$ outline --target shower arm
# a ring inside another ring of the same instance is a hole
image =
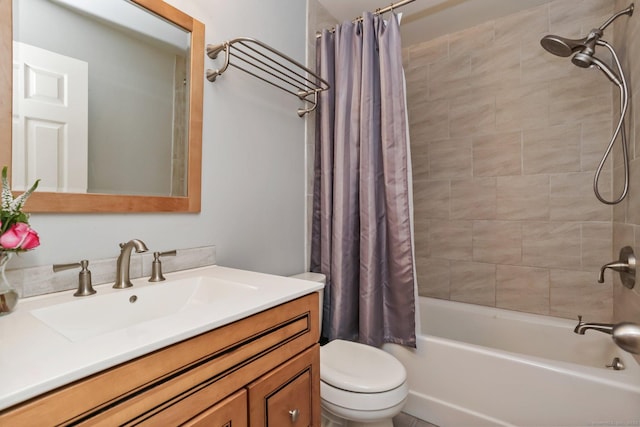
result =
[[[624,120],[628,107],[628,87],[623,70],[616,53],[612,46],[608,42],[599,39],[597,42],[598,45],[606,47],[610,52],[618,70],[619,74],[618,76],[605,64],[596,57],[592,57],[595,66],[599,69],[613,82],[617,85],[620,91],[620,118],[607,148],[596,170],[593,185],[594,192],[599,201],[605,204],[611,205],[619,203],[626,197],[629,187],[629,179],[628,150],[624,125]],[[619,197],[611,202],[601,197],[598,187],[599,178],[605,163],[619,134],[621,134],[623,155],[624,159],[624,172],[625,178],[623,191]],[[624,11],[617,14],[616,17],[624,13]],[[629,9],[633,10],[633,4]]]
[[[583,53],[587,52],[591,55],[593,55],[595,49],[595,45],[603,45],[599,43],[605,29],[619,17],[625,15],[632,16],[634,9],[634,5],[633,3],[628,7],[618,12],[613,15],[603,23],[600,27],[592,29],[587,36],[584,43],[585,47],[582,51]]]
[[[629,7],[616,13],[612,16],[604,23],[597,29],[602,32],[603,31],[616,19],[621,16],[624,15],[632,16],[634,9],[634,4],[632,3]]]

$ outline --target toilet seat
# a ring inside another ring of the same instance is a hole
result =
[[[386,392],[397,388],[406,382],[406,371],[403,365],[393,356],[375,347],[353,342],[341,340],[333,340],[320,348],[320,371],[321,381],[335,388],[354,393],[377,393]]]

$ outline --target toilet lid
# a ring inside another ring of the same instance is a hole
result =
[[[340,340],[334,340],[320,348],[320,375],[323,382],[344,390],[363,393],[375,393],[388,391],[400,386],[406,381],[406,371],[403,365],[391,355],[378,348],[358,343]]]

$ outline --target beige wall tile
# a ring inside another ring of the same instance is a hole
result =
[[[611,322],[613,309],[613,293],[611,284],[599,284],[593,274],[589,272],[562,270],[550,270],[550,315],[577,319],[577,315],[584,315],[584,321],[601,322]]]
[[[414,68],[412,69],[405,70],[405,74],[407,89],[407,105],[410,107],[408,113],[411,123],[411,119],[416,116],[420,116],[419,112],[415,111],[422,102],[423,104],[428,95],[427,72],[427,68]]]
[[[431,256],[429,241],[430,238],[429,233],[429,227],[430,221],[419,222],[415,223],[414,235],[415,240],[414,244],[415,256],[417,260],[430,258]]]
[[[500,264],[520,264],[522,260],[522,226],[520,222],[512,221],[473,221],[473,260],[477,262]]]
[[[546,83],[534,83],[536,84],[520,85],[519,87],[496,91],[496,131],[509,131],[525,129],[534,129],[547,127],[549,122],[549,91]]]
[[[581,98],[585,100],[585,103],[592,103],[591,99],[597,97],[608,97],[609,101],[613,99],[613,87],[601,71],[595,69],[587,68],[587,69],[575,66],[565,59],[568,70],[568,76],[564,78],[560,78],[556,76],[552,76],[548,83],[551,98],[556,102],[565,99]],[[603,120],[607,117],[611,117],[610,110],[605,117],[600,117],[599,120]]]
[[[580,138],[581,130],[579,125],[567,125],[565,126],[555,126],[547,128],[531,130],[525,130],[523,133],[523,170],[525,174],[578,172],[580,169]]]
[[[558,57],[548,52],[541,48],[539,42],[529,41],[531,42],[523,42],[521,53],[521,76],[523,84],[541,83],[548,82],[555,79],[569,79],[575,67],[565,58]],[[562,36],[567,36],[563,32]]]
[[[615,286],[614,293],[616,303],[614,307],[614,322],[631,322],[640,324],[640,294],[634,290],[631,290],[619,284]]]
[[[496,273],[496,306],[502,308],[546,315],[549,314],[549,269],[504,265],[498,265]]]
[[[449,117],[450,123],[449,130],[451,137],[465,137],[480,134],[480,135],[495,132],[495,96],[467,96],[456,97],[452,99],[449,107]]]
[[[630,246],[634,247],[637,242],[635,239],[634,224],[619,223],[615,222],[613,224],[613,233],[612,252],[610,255],[612,261],[618,254],[620,249],[625,246]]]
[[[522,261],[524,265],[532,266],[581,270],[581,228],[579,223],[565,222],[529,222],[522,225],[523,241],[522,247],[523,255]]]
[[[634,224],[640,224],[640,159],[635,159],[630,162],[629,173],[629,178],[630,184],[629,189],[627,213],[627,222]],[[623,184],[623,178],[621,181],[616,183],[616,188],[622,188]]]
[[[422,102],[414,106],[410,119],[410,127],[411,131],[421,135],[426,135],[431,140],[445,139],[449,137],[449,100],[437,100],[429,102]]]
[[[418,288],[419,295],[444,299],[449,299],[450,295],[449,260],[439,260],[426,258],[417,260]]]
[[[451,206],[450,219],[495,219],[496,215],[496,178],[488,178],[479,178],[467,180],[455,180],[451,181]]]
[[[483,48],[491,46],[494,40],[494,22],[492,21],[449,35],[449,53],[451,57],[459,56],[471,53]]]
[[[410,68],[426,68],[428,64],[439,61],[444,59],[448,59],[449,53],[449,36],[444,36],[433,40],[411,46],[409,49],[409,54]]]
[[[472,141],[473,155],[473,172],[475,176],[500,176],[521,175],[522,153],[522,132],[513,132],[487,135],[475,136]]]
[[[547,5],[544,5],[516,13],[495,21],[495,39],[496,43],[508,42],[514,39],[523,39],[528,40],[533,39],[537,41],[546,33],[549,31],[549,18]]]
[[[428,179],[429,175],[429,169],[428,136],[419,133],[415,129],[410,129],[410,145],[411,155],[412,175],[414,180]]]
[[[550,97],[552,100],[549,107],[550,125],[569,125],[577,122],[599,120],[610,116],[612,107],[612,99],[610,94],[608,95],[596,97],[592,96],[572,96],[554,97],[551,93]]]
[[[592,172],[557,174],[550,176],[550,196],[549,200],[551,220],[568,221],[612,221],[612,208],[600,202],[593,193],[593,176]],[[601,196],[610,199],[611,173],[603,172],[600,176],[599,185]]]
[[[429,177],[435,179],[471,178],[472,174],[472,142],[470,138],[454,138],[445,140],[431,141],[428,146],[429,154]]]
[[[593,222],[586,222],[581,225],[582,259],[582,266],[584,270],[591,271],[596,275],[601,266],[613,260],[612,255],[612,240],[613,226],[611,222],[605,222],[601,223]]]
[[[452,262],[450,268],[450,288],[451,290],[450,299],[456,301],[491,306],[495,306],[496,268],[495,264],[489,264],[469,262]]]
[[[600,17],[604,15],[608,15],[612,12],[613,2],[605,0],[557,0],[549,3],[550,11],[550,30],[552,33],[563,34],[567,37],[584,37],[584,31],[601,25]]]
[[[581,171],[595,171],[600,162],[609,143],[613,132],[611,120],[599,120],[591,121],[582,122],[581,137]],[[612,163],[610,157],[607,161],[605,169],[611,170]]]
[[[433,258],[455,260],[470,260],[472,256],[472,221],[454,221],[432,220],[429,224],[428,243],[430,256]]]
[[[559,80],[552,81],[549,85],[551,103],[550,104],[550,125],[569,124],[577,122],[602,121],[610,118],[613,105],[611,86],[605,76],[589,73],[592,69],[585,70],[575,67],[579,71],[587,71],[568,79],[569,83]],[[590,78],[599,77],[596,81],[589,82]]]
[[[496,213],[498,219],[511,220],[545,220],[549,218],[549,176],[545,175],[532,175],[528,176],[519,176],[497,177],[497,208]]]
[[[471,75],[474,87],[479,88],[495,90],[517,88],[520,84],[520,40],[495,44],[484,49],[473,51],[471,55]]]
[[[446,180],[420,180],[414,182],[414,191],[413,195],[414,203],[414,218],[416,223],[425,221],[431,219],[449,219],[450,205],[450,181]]]
[[[432,100],[464,95],[473,89],[473,82],[471,78],[471,59],[469,55],[453,57],[433,63],[428,65],[428,70],[429,100]]]

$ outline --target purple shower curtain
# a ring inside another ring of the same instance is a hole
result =
[[[321,93],[316,118],[316,137],[311,261],[311,270],[327,275],[323,314],[323,336],[330,340],[338,338],[379,346],[385,341],[415,347],[415,322],[414,275],[410,218],[406,110],[398,16],[392,15],[387,24],[377,15],[365,12],[361,23],[348,22],[336,27],[335,33],[325,30],[317,43],[317,65],[320,75],[330,83],[331,89]]]

